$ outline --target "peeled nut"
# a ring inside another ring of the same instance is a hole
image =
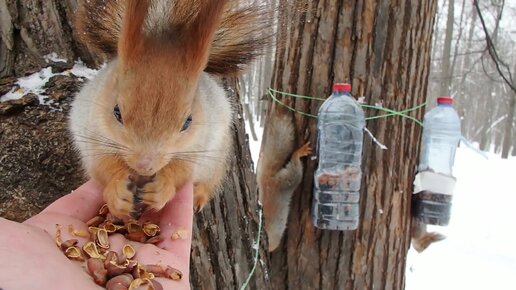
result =
[[[113,251],[109,251],[106,255],[104,262],[105,267],[107,267],[109,262],[114,261],[116,263],[120,262],[119,261],[118,255],[117,253]]]
[[[132,275],[135,279],[138,278],[143,278],[141,277],[145,276],[146,270],[141,264],[137,264],[135,268],[133,270]]]
[[[162,241],[159,226],[148,222],[143,225],[135,220],[123,221],[110,214],[107,205],[103,205],[98,215],[88,221],[88,231],[82,230],[75,230],[72,225],[68,225],[68,230],[71,235],[86,237],[92,239],[81,248],[77,247],[78,239],[72,239],[62,242],[61,231],[61,225],[56,224],[55,242],[64,252],[69,259],[84,261],[84,257],[89,258],[86,262],[88,271],[98,285],[105,286],[107,290],[140,290],[144,289],[157,290],[163,290],[163,286],[154,279],[158,277],[164,277],[174,280],[182,280],[182,272],[169,266],[153,265],[145,266],[132,259],[136,256],[136,251],[130,243],[123,246],[121,257],[114,251],[110,251],[109,235],[115,233],[123,234],[128,239],[137,242],[155,244]],[[183,231],[177,230],[172,239],[184,238]]]
[[[128,258],[124,264],[124,265],[126,268],[126,273],[130,273],[133,272],[136,267],[137,267],[138,263],[136,260],[129,260]]]
[[[146,235],[150,237],[153,237],[159,234],[160,230],[159,226],[155,224],[152,224],[148,223],[143,226],[143,230]]]
[[[138,231],[140,232],[134,232],[128,233],[125,237],[129,240],[137,242],[143,243],[147,241],[147,237],[143,231]]]
[[[101,216],[96,216],[86,222],[86,225],[89,227],[97,227],[106,220],[105,219],[105,218]]]
[[[118,265],[116,261],[110,261],[107,265],[106,267],[108,276],[110,277],[114,277],[122,274],[126,272],[126,267],[122,265]]]
[[[122,284],[117,283],[115,284],[114,284],[108,287],[106,287],[106,290],[128,290],[128,287],[123,286]]]
[[[155,244],[159,243],[163,241],[163,238],[160,236],[155,236],[151,238],[146,241],[146,243],[151,244]]]
[[[95,258],[91,258],[87,260],[87,267],[89,272],[97,285],[103,286],[106,284],[107,278],[107,270],[104,266],[104,262],[100,259]]]
[[[154,288],[154,290],[164,290],[163,286],[157,281],[155,280],[151,280],[151,283]]]
[[[106,284],[106,290],[123,290],[121,289],[127,290],[131,283],[134,279],[131,274],[125,274],[119,275],[110,279]]]

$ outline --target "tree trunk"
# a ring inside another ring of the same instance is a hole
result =
[[[396,110],[407,109],[425,101],[429,68],[430,52],[436,1],[401,0],[369,1],[340,1],[310,0],[297,1],[297,7],[288,6],[290,2],[284,0],[279,2],[286,7],[279,19],[279,38],[283,44],[278,46],[272,87],[283,91],[318,97],[329,96],[332,82],[351,82],[354,96],[363,96],[368,104],[382,103],[386,107]],[[363,155],[363,179],[361,195],[361,220],[358,230],[346,232],[316,230],[311,222],[312,182],[316,162],[306,161],[304,178],[293,198],[286,232],[279,248],[271,254],[271,277],[274,289],[404,289],[405,260],[410,241],[410,210],[413,178],[418,155],[421,130],[416,124],[397,117],[368,121],[367,126],[389,149],[381,150],[367,136],[364,140]],[[299,145],[308,138],[315,145],[315,120],[296,114],[295,122]],[[321,102],[282,98],[300,111],[316,114]],[[279,104],[269,105],[269,115],[278,110]],[[366,115],[372,116],[380,113],[367,109]],[[415,116],[421,118],[423,112],[419,111]]]
[[[237,106],[234,118],[234,133],[233,137],[234,149],[231,160],[231,165],[228,176],[221,193],[214,198],[196,217],[192,249],[191,272],[191,281],[192,289],[218,290],[223,289],[239,289],[251,272],[253,265],[256,248],[259,216],[258,199],[252,162],[248,144],[248,137],[245,133],[244,119],[236,117],[243,115],[242,108],[238,99],[238,89],[237,93],[230,96]],[[266,290],[270,288],[269,279],[266,274],[269,264],[267,255],[264,249],[264,243],[261,243],[259,249],[260,253],[256,271],[249,284],[248,289]],[[231,86],[236,87],[236,80]],[[262,236],[261,241],[266,237]]]
[[[87,48],[78,42],[78,37],[73,32],[73,15],[78,4],[77,0],[66,0],[62,1],[52,0],[47,1],[37,0],[0,0],[0,78],[8,76],[18,76],[37,71],[49,64],[43,57],[53,53],[70,63],[79,58],[89,64],[100,64],[104,58],[92,54]]]
[[[462,133],[469,139],[473,138],[475,127],[471,125],[474,124],[474,118],[476,111],[476,106],[472,106],[471,104],[473,100],[472,96],[468,93],[470,85],[465,82],[471,78],[469,76],[475,73],[474,62],[474,56],[470,54],[463,57],[464,59],[461,71],[462,76],[458,87],[459,92],[457,97],[454,101],[455,107],[461,109],[460,114],[462,118]],[[473,39],[478,15],[474,6],[471,10],[469,28],[467,39],[464,45],[465,50],[467,51],[474,47],[474,41]]]
[[[502,158],[508,158],[510,152],[510,148],[514,146],[516,148],[513,143],[515,131],[514,123],[516,111],[516,94],[513,90],[509,89],[510,95],[511,93],[510,102],[508,108],[508,113],[505,125],[504,132],[504,140],[502,148]],[[513,80],[513,86],[516,87],[516,80]],[[516,70],[516,64],[513,69],[514,73]]]
[[[442,63],[441,80],[441,85],[439,93],[442,96],[450,96],[450,89],[452,82],[451,56],[451,47],[454,28],[454,0],[448,0],[447,22],[446,26],[445,39],[443,47]]]
[[[246,280],[255,262],[255,253],[258,249],[260,255],[254,275],[250,280],[248,289],[270,289],[269,279],[266,273],[269,263],[263,247],[256,247],[259,217],[258,199],[253,168],[243,121],[239,116],[243,115],[238,93],[228,93],[235,104],[233,144],[234,148],[228,177],[221,192],[195,218],[192,249],[191,272],[191,289],[238,289]],[[51,202],[82,182],[79,165],[66,130],[66,114],[74,92],[82,82],[68,81],[73,83],[65,87],[73,93],[66,91],[52,107],[37,106],[37,100],[24,108],[19,108],[5,116],[0,115],[0,160],[7,161],[0,164],[0,183],[8,187],[0,187],[0,214],[11,219],[23,220],[38,212]],[[53,52],[71,64],[79,57],[94,63],[102,61],[102,57],[94,57],[78,43],[73,33],[73,11],[78,3],[73,0],[60,1],[26,0],[0,0],[1,29],[0,54],[0,77],[24,75],[48,66],[42,57]],[[236,81],[232,80],[231,87],[235,87]],[[19,154],[27,151],[32,154]],[[56,87],[58,93],[63,89]]]

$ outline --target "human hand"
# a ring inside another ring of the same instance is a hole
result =
[[[100,189],[92,182],[88,182],[70,194],[60,198],[37,215],[20,224],[15,222],[0,218],[0,288],[6,290],[29,289],[104,289],[95,284],[85,268],[85,262],[70,261],[57,246],[55,241],[56,223],[62,226],[62,240],[78,239],[80,248],[88,240],[84,238],[73,236],[66,230],[69,225],[78,230],[87,230],[86,222],[91,218],[96,215],[103,202]],[[173,200],[167,204],[163,210],[154,214],[144,214],[141,220],[148,220],[160,226],[163,241],[156,245],[139,243],[126,240],[121,234],[110,235],[110,250],[120,252],[124,244],[131,244],[136,250],[135,259],[143,265],[152,264],[169,265],[183,272],[183,278],[179,281],[175,281],[165,278],[156,278],[162,285],[164,289],[174,289],[183,290],[190,289],[189,280],[189,270],[193,213],[193,187],[191,182],[177,192]],[[179,229],[186,229],[185,239],[172,240],[171,236]]]

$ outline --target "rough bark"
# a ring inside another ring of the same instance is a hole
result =
[[[234,154],[232,154],[231,165],[228,171],[228,177],[223,187],[221,194],[217,195],[196,217],[196,222],[194,226],[194,237],[192,246],[191,277],[192,289],[239,289],[252,269],[255,255],[254,245],[256,241],[258,230],[258,199],[252,161],[249,149],[249,137],[245,132],[244,120],[237,115],[243,116],[242,107],[238,99],[238,94],[233,93],[231,97],[236,105],[237,110],[234,121]],[[263,243],[259,246],[260,254],[256,270],[247,289],[265,290],[270,289],[269,280],[267,273],[268,259]],[[262,235],[261,240],[265,239]]]
[[[297,1],[297,7],[291,7],[286,0],[279,2],[287,8],[279,18],[279,38],[282,44],[277,47],[273,87],[284,91],[319,97],[329,96],[332,82],[352,82],[354,96],[363,96],[368,104],[382,103],[386,107],[398,110],[409,108],[425,101],[429,68],[430,52],[436,1],[418,1],[414,0],[354,1]],[[271,277],[274,289],[404,289],[405,260],[410,241],[410,204],[415,167],[418,154],[421,129],[415,124],[396,117],[367,122],[367,126],[389,149],[384,151],[374,145],[369,137],[365,137],[363,153],[363,179],[361,195],[361,222],[358,230],[350,232],[324,231],[313,228],[310,216],[313,172],[316,166],[315,161],[307,161],[304,179],[293,197],[286,233],[278,250],[271,254]],[[296,128],[299,142],[309,139],[315,144],[315,120],[296,114]],[[283,98],[282,100],[293,105],[297,110],[316,114],[321,102]],[[367,110],[365,115],[374,115],[379,112]],[[269,105],[269,110],[278,110],[277,105]],[[413,115],[421,118],[421,111]]]
[[[24,98],[32,101],[24,102],[8,101],[0,104],[4,113],[0,115],[0,216],[17,221],[22,221],[36,214],[54,200],[76,188],[84,180],[78,157],[71,146],[71,140],[67,130],[67,116],[73,96],[82,83],[76,76],[57,76],[50,79],[45,94],[55,101],[52,107],[40,105],[36,96],[30,94]]]
[[[77,42],[78,38],[73,32],[73,14],[78,4],[78,0],[51,0],[47,1],[37,0],[0,0],[0,78],[8,76],[18,76],[39,70],[47,65],[43,56],[54,53],[70,62],[80,58],[89,64],[99,64],[103,58],[93,56],[87,48]]]

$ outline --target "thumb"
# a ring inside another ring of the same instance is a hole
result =
[[[159,225],[164,239],[160,246],[166,250],[174,250],[175,253],[183,253],[189,257],[192,235],[193,213],[193,185],[190,181],[184,187],[177,191],[175,196],[163,209]]]

